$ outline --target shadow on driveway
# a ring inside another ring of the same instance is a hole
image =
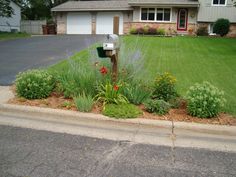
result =
[[[65,59],[97,42],[102,40],[105,36],[91,35],[58,35],[56,36],[36,36],[29,38],[20,39],[4,41],[0,41],[0,85],[11,85],[15,79],[16,74],[20,72],[25,70],[34,68],[45,67],[56,63],[61,60]]]

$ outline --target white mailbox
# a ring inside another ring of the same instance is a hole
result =
[[[103,50],[108,51],[110,51],[115,50],[119,48],[119,38],[118,36],[114,34],[109,34],[111,35],[107,35],[107,39],[106,40],[103,44]]]

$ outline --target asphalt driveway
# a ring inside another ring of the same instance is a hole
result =
[[[20,72],[28,69],[44,67],[48,66],[71,56],[75,53],[84,49],[96,42],[104,39],[104,36],[86,35],[59,35],[57,36],[37,36],[29,38],[20,39],[4,41],[0,41],[0,85],[11,85],[15,79],[16,74]]]

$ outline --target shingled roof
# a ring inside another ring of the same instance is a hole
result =
[[[128,0],[120,0],[114,1],[114,0],[112,1],[69,1],[53,8],[52,7],[52,11],[103,11],[120,10],[132,10],[132,7],[128,4]]]
[[[163,6],[167,5],[182,6],[191,6],[195,7],[193,6],[198,6],[199,4],[198,0],[129,0],[129,4],[132,5],[165,5]]]
[[[171,5],[176,7],[180,6],[189,7],[195,7],[199,6],[199,4],[198,0],[108,0],[104,1],[69,1],[62,4],[51,9],[51,10],[55,12],[60,11],[104,11],[129,10],[133,10],[132,6],[158,5],[161,6],[167,6]]]

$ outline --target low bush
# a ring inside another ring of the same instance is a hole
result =
[[[131,104],[122,104],[118,105],[114,104],[109,104],[107,105],[106,105],[103,111],[103,114],[107,116],[119,119],[120,118],[125,118],[123,119],[130,118],[136,118],[142,114],[142,113],[139,109],[139,108]]]
[[[206,26],[202,26],[198,28],[196,33],[198,37],[199,36],[208,36],[208,30]]]
[[[144,28],[142,27],[138,28],[137,29],[137,34],[144,34]]]
[[[94,103],[93,99],[91,95],[86,95],[84,92],[82,95],[81,93],[78,97],[74,98],[74,101],[76,106],[79,111],[84,112],[90,112],[92,110]]]
[[[45,98],[49,96],[53,90],[55,85],[55,82],[52,76],[47,71],[41,70],[28,70],[28,71],[21,73],[19,73],[16,77],[16,82],[15,80],[16,88],[16,92],[18,96],[23,97],[29,99],[40,99]]]
[[[157,29],[153,27],[150,27],[148,30],[148,34],[151,35],[156,35],[157,33]]]
[[[156,30],[157,35],[165,36],[164,35],[166,34],[165,29],[160,29],[162,28]]]
[[[126,85],[123,89],[123,93],[129,101],[129,102],[133,104],[138,105],[142,104],[148,97],[149,99],[150,93],[150,92],[143,84],[137,83],[133,83]]]
[[[211,118],[217,116],[221,110],[225,102],[225,100],[223,97],[224,93],[214,86],[207,82],[203,82],[202,84],[198,84],[198,83],[191,87],[187,93],[187,110],[189,115],[204,118]]]
[[[230,23],[228,19],[225,19],[221,18],[223,19],[218,19],[215,23],[213,27],[213,32],[220,35],[222,37],[228,34],[230,27]]]
[[[107,104],[123,104],[128,103],[128,99],[122,94],[121,93],[121,85],[119,84],[112,85],[111,83],[105,83],[107,84],[102,84],[99,86],[98,87],[98,93],[95,97],[95,100],[99,102],[103,103],[104,107]]]
[[[165,74],[158,75],[158,76],[155,81],[154,84],[152,96],[152,98],[166,101],[167,102],[171,99],[176,98],[178,95],[176,89],[176,78],[169,73],[163,73]]]
[[[163,100],[148,99],[145,103],[144,102],[145,108],[146,110],[151,113],[155,113],[159,115],[164,115],[168,113],[171,107],[169,103],[168,103]]]
[[[135,28],[131,28],[129,32],[131,34],[138,34],[138,30]]]

